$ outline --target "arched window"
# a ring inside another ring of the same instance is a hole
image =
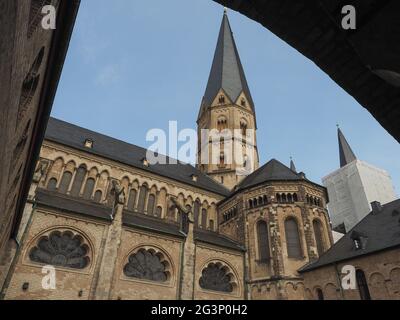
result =
[[[210,219],[209,222],[209,229],[212,231],[214,231],[214,220]]]
[[[241,106],[245,107],[246,105],[246,100],[243,98],[241,98]]]
[[[259,206],[258,205],[257,198],[254,198],[253,201],[254,208],[255,207]]]
[[[202,272],[202,276],[200,277],[199,282],[200,287],[204,289],[216,291],[229,293],[233,292],[232,276],[227,267],[223,266],[219,263],[210,263]]]
[[[194,212],[194,226],[196,226],[196,227],[200,225],[199,221],[200,209],[200,205],[201,205],[199,201],[200,200],[196,200],[194,203],[193,214]]]
[[[293,196],[293,201],[296,202],[298,201],[298,198],[297,193],[294,193]]]
[[[278,203],[281,203],[282,202],[281,195],[277,193],[276,195],[276,199]]]
[[[323,291],[319,288],[316,289],[317,299],[320,300],[324,300],[324,298]]]
[[[222,95],[220,95],[219,99],[219,103],[222,104],[226,103],[225,102],[225,97]]]
[[[259,205],[263,205],[263,199],[260,195],[260,197],[258,197],[258,203]]]
[[[268,262],[270,255],[269,241],[268,232],[268,227],[266,222],[264,221],[259,221],[257,224],[258,244],[259,260],[263,262]]]
[[[265,194],[263,197],[263,202],[264,204],[268,204],[268,198]]]
[[[220,154],[220,166],[224,166],[225,164],[225,154],[226,153],[222,152]]]
[[[281,201],[284,203],[288,202],[287,201],[286,193],[285,195],[284,192],[281,196]]]
[[[288,257],[290,258],[294,258],[298,259],[302,258],[302,253],[300,240],[298,226],[296,220],[293,218],[288,218],[285,222],[285,229],[287,248]]]
[[[151,250],[140,249],[139,251],[129,256],[128,263],[124,267],[123,271],[126,277],[130,277],[152,281],[159,282],[166,282],[170,277],[170,266],[169,262],[165,259],[163,254],[154,250],[150,249]]]
[[[154,213],[155,200],[155,196],[154,194],[150,194],[149,196],[147,208],[147,214],[149,215],[153,215]]]
[[[320,256],[324,253],[325,249],[323,237],[323,230],[322,225],[320,221],[316,219],[314,219],[313,222],[313,226],[315,239],[317,247],[318,255]]]
[[[253,208],[253,203],[252,199],[249,199],[249,208]]]
[[[102,192],[101,190],[97,190],[94,195],[94,201],[100,203],[102,198]]]
[[[88,200],[91,199],[92,194],[94,189],[95,181],[93,178],[88,178],[86,182],[85,187],[83,193],[83,198]]]
[[[201,227],[204,229],[208,228],[207,227],[207,219],[208,221],[207,217],[208,219],[207,214],[207,209],[203,208],[202,210],[201,223]]]
[[[59,192],[62,193],[66,194],[72,178],[72,173],[68,171],[65,171],[63,174],[59,187]]]
[[[133,212],[135,204],[136,200],[137,192],[136,190],[132,188],[129,193],[128,206],[128,210],[132,210]]]
[[[222,116],[217,119],[217,130],[220,131],[221,131],[227,128],[227,118],[224,116]]]
[[[162,214],[162,207],[161,206],[157,206],[156,212],[156,216],[160,218],[161,218]]]
[[[77,170],[71,190],[71,195],[77,197],[79,196],[82,185],[86,174],[86,166],[82,165],[77,169]]]
[[[140,213],[144,213],[145,203],[147,196],[148,191],[147,184],[146,186],[145,184],[140,187],[140,190],[138,202],[138,210]]]
[[[359,292],[361,301],[362,300],[371,300],[371,298],[369,290],[367,281],[365,275],[363,271],[359,269],[357,269],[356,272],[356,279]]]
[[[35,247],[30,250],[29,255],[30,260],[36,262],[43,264],[78,269],[83,269],[89,265],[90,259],[88,256],[89,248],[84,242],[82,236],[73,233],[69,231],[56,231],[49,233],[51,234],[40,238]]]
[[[57,190],[56,189],[57,183],[57,179],[53,178],[52,177],[49,181],[47,186],[48,190],[53,191]]]
[[[289,193],[287,196],[287,201],[290,203],[294,202],[293,201],[292,194]]]

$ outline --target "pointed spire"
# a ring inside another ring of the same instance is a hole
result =
[[[353,161],[357,159],[355,155],[347,141],[343,134],[338,125],[337,124],[338,132],[339,152],[340,162],[340,166],[343,167]]]
[[[211,70],[203,100],[205,104],[210,106],[221,88],[223,90],[234,103],[243,91],[252,108],[254,108],[254,106],[237,49],[226,11],[224,8],[224,12],[219,34]]]
[[[297,173],[297,169],[296,168],[293,160],[291,156],[290,158],[290,168],[293,172]]]

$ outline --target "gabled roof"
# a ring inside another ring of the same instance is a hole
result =
[[[99,133],[53,118],[50,118],[48,124],[45,136],[46,140],[51,141],[77,149],[131,166],[193,186],[202,189],[225,196],[229,195],[229,190],[191,165],[183,163],[165,156],[166,164],[158,164],[146,166],[143,164],[143,160],[146,156],[147,150],[141,147],[121,141]],[[88,148],[83,145],[87,139],[93,140],[93,148]],[[192,176],[197,176],[197,181],[193,181]]]
[[[349,144],[348,143],[339,127],[338,129],[338,136],[339,148],[340,166],[343,167],[348,164],[357,159]]]
[[[267,181],[288,180],[305,180],[302,176],[275,159],[271,159],[271,160],[248,176],[241,181],[238,186],[236,190],[248,188],[262,183]]]
[[[305,272],[338,262],[354,258],[395,247],[400,246],[400,199],[399,199],[382,206],[381,212],[371,212],[327,251],[316,261],[310,263],[300,269],[299,272]],[[362,246],[360,249],[356,249],[354,242],[356,236],[361,236]]]
[[[233,35],[226,12],[225,11],[222,21],[216,48],[212,65],[205,93],[202,101],[207,105],[211,105],[220,90],[223,89],[227,96],[234,102],[238,99],[239,96],[243,91],[253,109],[254,105],[245,76]]]

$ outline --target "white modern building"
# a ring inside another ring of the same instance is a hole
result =
[[[371,211],[371,202],[378,201],[383,204],[393,201],[396,197],[391,178],[386,171],[373,166],[363,161],[357,159],[354,153],[345,138],[340,129],[338,129],[339,151],[341,168],[335,171],[322,179],[324,186],[327,187],[329,198],[328,208],[333,228],[341,232],[350,230]]]

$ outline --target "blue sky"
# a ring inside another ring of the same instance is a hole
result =
[[[117,0],[112,2],[104,0],[83,0],[81,6],[51,116],[145,147],[151,145],[145,139],[147,131],[153,128],[167,129],[169,120],[177,120],[179,129],[196,128],[196,118],[209,73],[224,8],[210,0],[173,0],[169,1],[153,0]],[[400,145],[375,121],[371,115],[315,65],[259,24],[229,9],[229,18],[256,108],[258,125],[257,138],[261,164],[274,157],[287,165],[292,155],[299,171],[304,171],[309,179],[319,183],[323,177],[339,167],[339,159],[336,126],[338,122],[358,158],[388,171],[391,175],[398,195],[400,188]]]

